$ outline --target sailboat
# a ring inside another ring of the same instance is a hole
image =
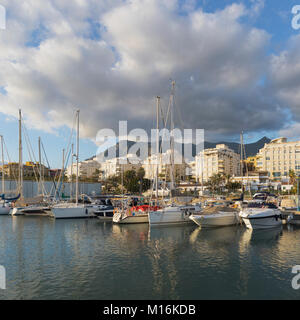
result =
[[[15,203],[15,207],[14,207],[10,210],[10,214],[13,216],[21,215],[25,214],[20,211],[25,207],[24,205],[23,186],[23,174],[22,145],[22,113],[20,108],[19,111],[19,169],[18,186],[20,197],[20,199]]]
[[[49,203],[45,203],[44,198],[45,195],[44,190],[43,178],[42,167],[41,146],[41,139],[39,136],[38,140],[39,162],[38,177],[39,175],[38,186],[38,196],[34,199],[32,199],[31,204],[22,209],[18,210],[22,213],[27,216],[38,216],[43,215],[41,216],[48,215],[50,208]]]
[[[156,166],[156,178],[155,182],[156,186],[156,205],[153,206],[149,205],[143,205],[123,208],[125,207],[122,201],[122,208],[115,208],[113,213],[113,217],[112,219],[114,223],[121,224],[132,224],[149,223],[149,219],[148,214],[149,211],[155,211],[159,209],[158,202],[158,180],[157,178],[158,166]],[[159,139],[159,131],[158,133],[159,119],[160,97],[156,97],[157,122],[157,139]],[[122,189],[123,187],[123,169],[121,173],[122,183]],[[157,151],[159,147],[159,145],[158,142],[156,145]]]
[[[77,122],[77,146],[76,159],[77,163],[76,170],[76,203],[60,203],[55,205],[51,207],[52,217],[56,219],[79,218],[87,218],[96,217],[93,213],[94,207],[92,206],[86,206],[84,203],[80,204],[78,203],[79,197],[79,182],[78,178],[79,174],[79,124],[79,118],[80,110],[77,110],[76,114]]]
[[[161,209],[149,211],[148,215],[149,221],[150,226],[157,225],[183,224],[190,224],[192,221],[188,218],[191,214],[201,212],[201,207],[198,205],[187,205],[179,206],[172,203],[172,204]],[[173,120],[174,115],[175,81],[172,81],[172,88],[170,97],[169,102],[169,107],[171,122],[170,128],[171,134],[171,145],[170,162],[171,190],[171,196],[174,189],[175,191],[174,162],[174,118]],[[158,170],[156,170],[156,197],[158,197],[158,188],[157,184],[158,178]],[[157,136],[156,144],[159,145],[159,141]],[[158,151],[157,154],[158,157]]]

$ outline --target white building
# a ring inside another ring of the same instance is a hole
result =
[[[110,177],[114,176],[119,175],[123,172],[130,170],[135,170],[137,171],[141,166],[142,168],[142,163],[138,157],[133,154],[129,154],[125,157],[120,157],[107,160],[104,162],[100,164],[100,179],[104,180]]]
[[[84,178],[91,178],[96,176],[99,175],[100,165],[98,161],[97,162],[95,158],[91,160],[87,160],[79,162],[78,167],[78,173],[79,177]],[[72,165],[68,166],[66,173],[67,177],[70,178],[72,174],[76,176],[77,164],[73,162],[73,168]]]
[[[208,180],[214,174],[219,174],[217,173],[225,174],[234,175],[236,176],[240,174],[240,156],[232,150],[227,146],[223,144],[217,144],[216,148],[212,148],[206,149],[200,152],[196,157],[196,163],[193,170],[194,171],[196,181],[200,181],[203,179],[204,182]],[[192,166],[193,169],[193,163]]]
[[[238,182],[242,184],[247,187],[249,187],[253,190],[259,190],[261,189],[270,187],[270,180],[267,172],[249,172],[247,176],[233,176],[231,180],[233,182]]]
[[[292,170],[297,174],[300,174],[300,141],[291,142],[287,142],[287,138],[278,138],[273,140],[262,148],[257,155],[257,170],[267,171],[270,177],[279,179],[280,178],[289,176],[289,171]]]
[[[143,167],[145,171],[145,178],[152,180],[156,177],[156,169],[158,166],[158,174],[160,178],[170,180],[171,156],[171,150],[167,150],[167,152],[158,155],[153,155],[147,158],[143,162]],[[186,175],[186,171],[187,165],[184,160],[182,156],[178,151],[174,150],[174,172],[175,178],[182,178]]]

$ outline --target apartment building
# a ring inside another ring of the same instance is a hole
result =
[[[248,166],[248,168],[252,169],[252,171],[255,171],[257,167],[257,155],[255,156],[251,156],[246,159],[245,162]]]
[[[79,162],[78,167],[78,176],[81,178],[93,178],[97,176],[98,178],[100,170],[100,165],[98,161],[96,161],[96,157],[92,159]],[[73,162],[73,168],[72,165],[68,166],[66,173],[67,177],[70,178],[72,174],[76,176],[76,172],[77,164]]]
[[[135,170],[136,172],[141,166],[142,168],[142,163],[138,157],[136,155],[132,154],[128,154],[126,157],[122,157],[110,159],[100,164],[100,172],[99,176],[101,180],[104,180],[110,177],[114,176],[119,175],[123,172],[131,170]]]
[[[219,173],[223,174],[238,175],[240,174],[240,156],[227,146],[223,144],[219,144],[214,148],[205,149],[196,156],[196,165],[194,170],[195,176],[196,181],[200,181],[203,179],[205,183],[213,174],[217,174]]]
[[[286,138],[282,137],[273,140],[269,143],[264,146],[259,152],[257,156],[257,169],[261,171],[267,171],[271,179],[279,179],[283,177],[287,177],[289,175],[289,171],[292,170],[297,174],[300,174],[300,141],[288,142]]]
[[[5,176],[12,179],[16,179],[19,175],[19,163],[17,162],[10,162],[8,163],[0,166],[0,172],[4,171]],[[26,162],[23,166],[23,173],[24,177],[34,177],[39,175],[40,166],[38,162],[37,163],[31,162]],[[41,165],[42,175],[45,177],[49,176],[49,168],[43,165]]]
[[[168,151],[159,155],[153,155],[147,158],[143,162],[143,167],[145,171],[145,178],[152,180],[156,177],[156,169],[158,166],[158,174],[160,179],[170,181],[171,165],[171,150],[166,150]],[[178,181],[183,180],[187,173],[186,171],[188,167],[183,158],[182,155],[175,150],[174,155],[174,172],[175,180]]]

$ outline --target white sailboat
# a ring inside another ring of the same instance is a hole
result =
[[[20,211],[25,208],[23,203],[24,199],[23,192],[23,168],[22,149],[22,113],[20,108],[19,110],[19,169],[18,186],[20,197],[20,199],[16,202],[15,207],[10,210],[10,214],[13,216],[24,215],[24,213]]]
[[[139,207],[135,208],[136,210],[130,209],[132,208],[126,208],[126,210],[122,204],[122,208],[116,208],[113,215],[113,222],[119,224],[132,224],[149,223],[149,218],[148,213],[152,211],[152,210],[156,210],[158,206],[158,165],[156,165],[156,177],[155,181],[156,197],[156,205],[155,207],[151,206],[148,207],[144,210],[139,210]],[[157,142],[156,147],[157,153],[158,155],[159,145],[159,134],[158,130],[159,124],[159,115],[160,101],[160,97],[157,96],[156,100],[157,122]],[[123,170],[122,172],[122,188],[123,186]]]
[[[76,159],[77,163],[76,170],[76,202],[74,203],[60,203],[55,205],[51,208],[52,216],[56,219],[79,218],[86,218],[95,217],[93,213],[93,206],[87,206],[84,204],[80,204],[78,203],[79,197],[79,187],[78,174],[79,174],[78,170],[79,166],[78,167],[79,161],[79,116],[80,110],[77,110],[77,146]]]
[[[201,210],[200,206],[196,206],[192,205],[188,206],[180,206],[172,204],[161,209],[154,211],[149,211],[148,215],[149,221],[150,226],[159,225],[182,224],[187,224],[192,222],[189,218],[189,216],[197,212],[198,214]],[[169,108],[171,123],[170,127],[171,135],[171,151],[170,158],[171,162],[170,166],[171,186],[171,194],[175,190],[174,175],[174,131],[173,133],[174,125],[174,120],[175,86],[175,81],[172,81],[172,88],[170,97],[169,102]],[[158,187],[157,183],[158,179],[158,170],[156,170],[156,197],[158,197]],[[157,136],[156,144],[159,145],[159,136]],[[157,158],[159,155],[157,150],[157,152]],[[158,110],[157,113],[158,116]]]

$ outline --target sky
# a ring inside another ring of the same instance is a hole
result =
[[[18,110],[21,109],[32,147],[36,153],[38,136],[42,139],[51,167],[60,167],[62,150],[68,143],[76,109],[80,109],[80,161],[96,154],[97,147],[94,142],[98,130],[108,128],[117,131],[119,120],[128,120],[128,130],[135,128],[152,129],[155,122],[155,98],[158,94],[162,99],[162,106],[167,107],[172,79],[176,80],[176,105],[180,110],[177,121],[187,129],[205,129],[205,141],[237,141],[242,130],[245,134],[245,142],[253,142],[264,136],[271,138],[284,136],[292,140],[300,138],[300,31],[292,28],[292,7],[300,1],[278,0],[243,0],[239,1],[221,0],[83,0],[68,1],[64,0],[0,0],[0,4],[6,8],[6,30],[0,30],[0,132],[4,137],[12,160],[18,160]],[[30,161],[25,142],[24,159]]]

